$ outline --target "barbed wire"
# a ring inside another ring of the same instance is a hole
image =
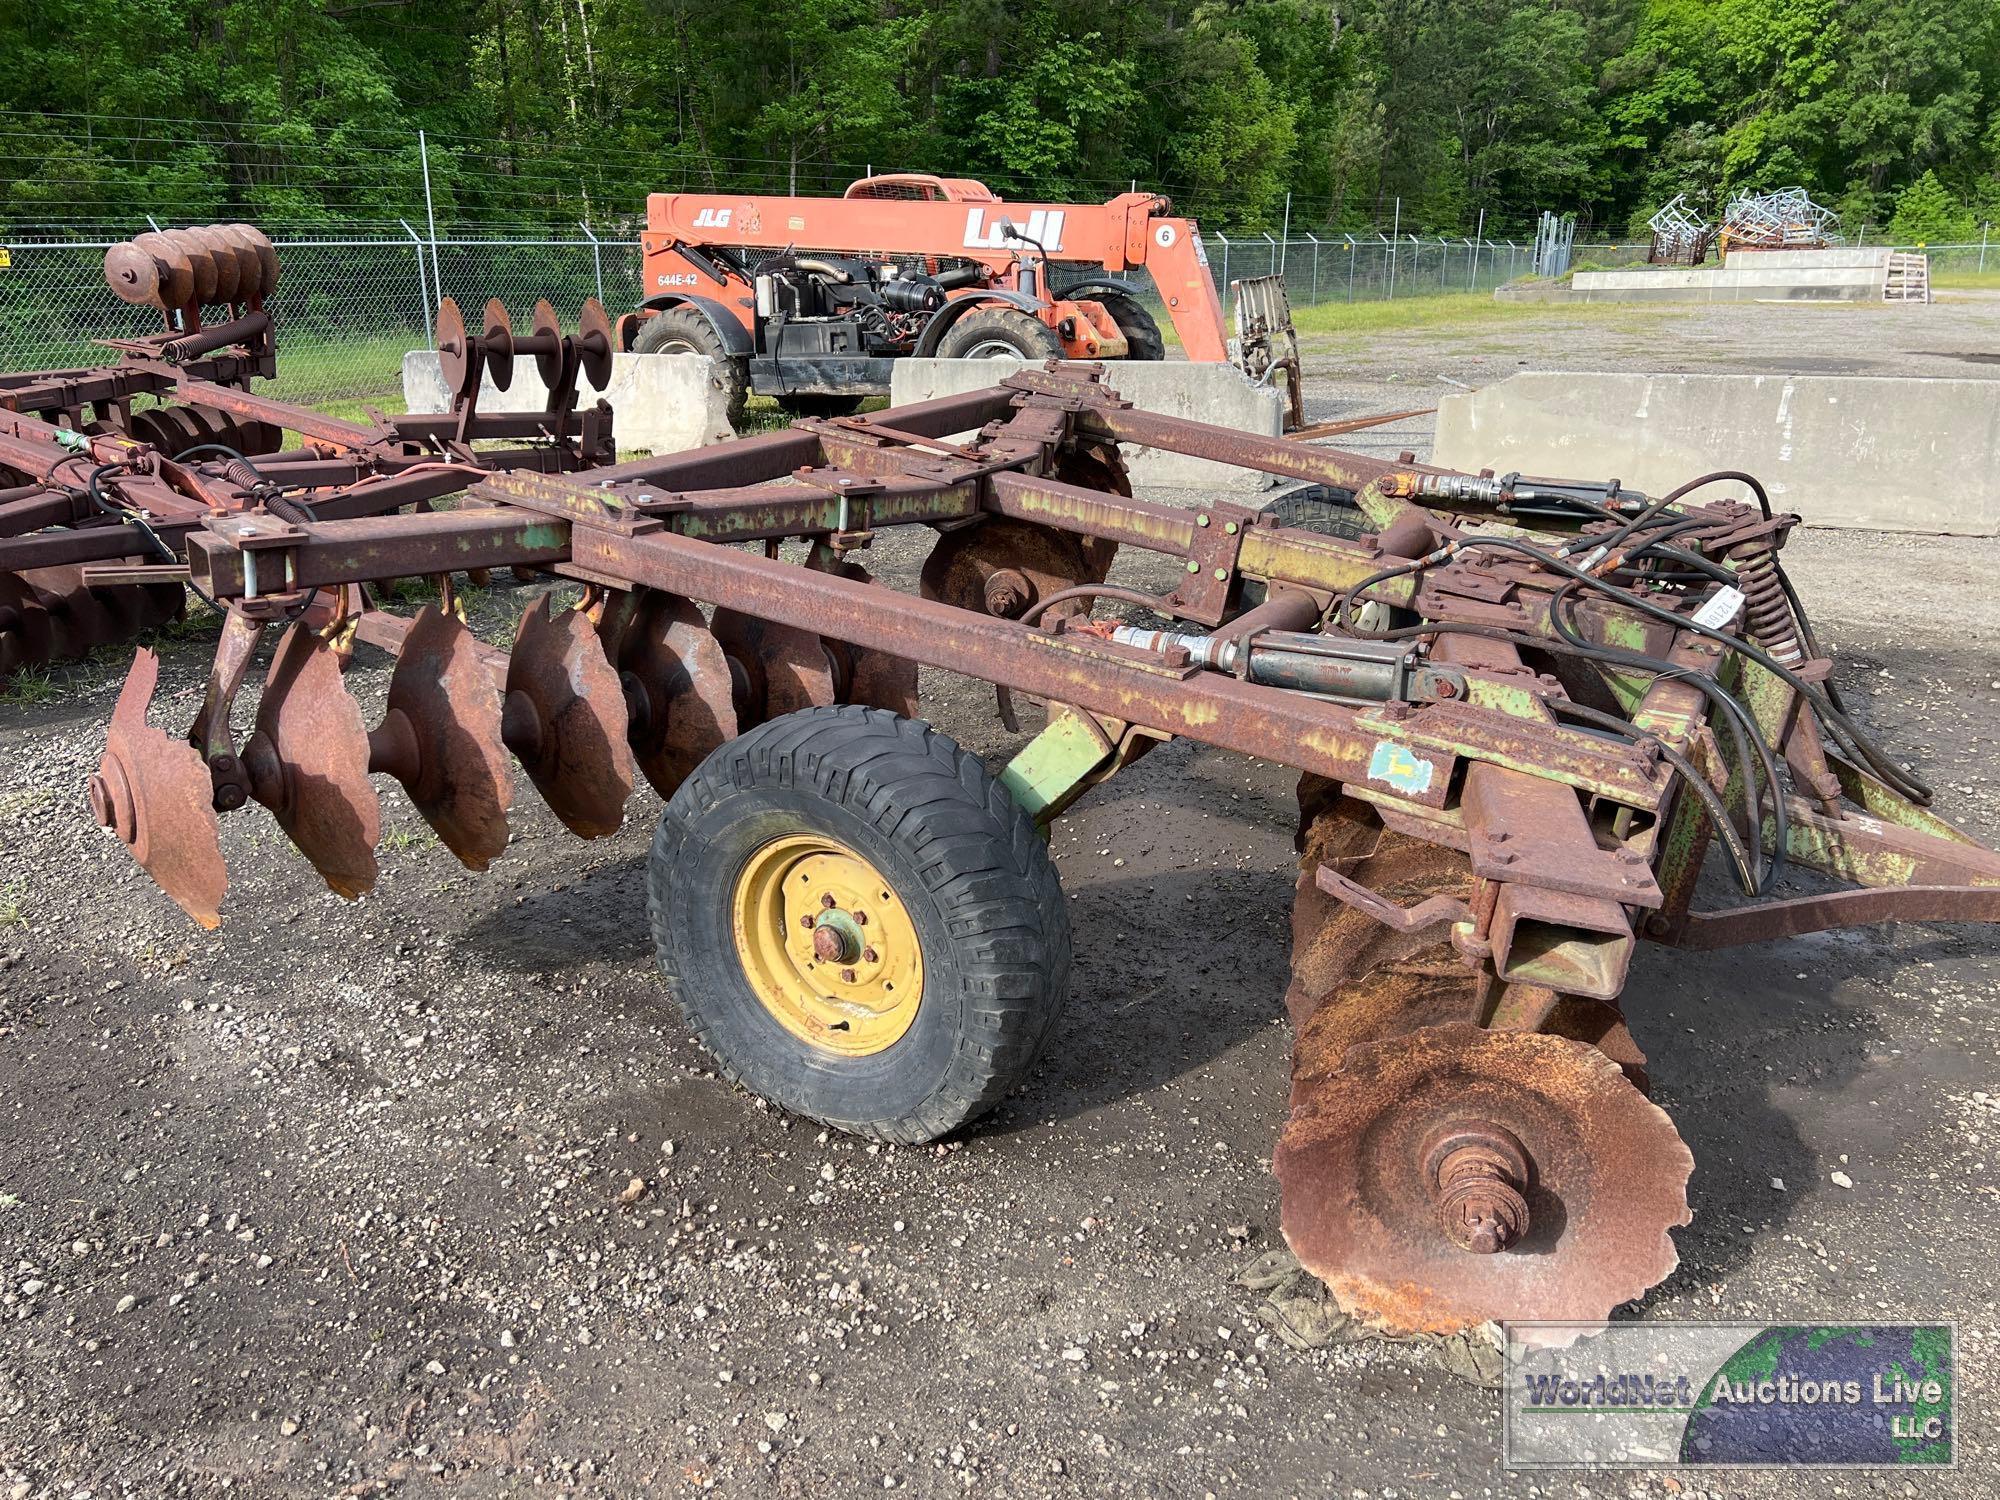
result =
[[[301,141],[297,125],[97,113],[48,114],[0,109],[0,220],[19,234],[38,229],[78,230],[123,222],[136,208],[162,218],[229,217],[254,219],[273,228],[343,222],[388,227],[425,217],[423,157],[428,153],[431,205],[443,226],[638,221],[647,191],[833,195],[872,171],[932,171],[945,176],[975,175],[1009,199],[1062,202],[1138,189],[1161,192],[1192,216],[1226,224],[1264,217],[1278,230],[1288,212],[1296,230],[1332,223],[1323,206],[1296,202],[1249,212],[1217,190],[1161,177],[1117,178],[1082,172],[1045,177],[991,168],[969,174],[964,164],[713,153],[688,142],[585,145],[534,137],[511,141],[450,131],[414,133],[389,127],[344,124]],[[1479,226],[1477,209],[1431,224],[1413,209],[1393,214],[1386,199],[1381,215],[1340,215],[1339,230],[1467,233]],[[170,182],[158,175],[195,151],[228,155],[212,177]],[[46,159],[50,140],[60,141],[91,162],[49,181],[26,169]],[[1485,226],[1496,234],[1524,231],[1535,210],[1498,201],[1486,204]]]

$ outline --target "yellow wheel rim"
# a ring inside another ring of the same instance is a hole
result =
[[[740,962],[759,1001],[787,1031],[818,1047],[843,1056],[875,1055],[898,1042],[913,1022],[922,996],[923,968],[920,941],[908,912],[876,868],[845,845],[819,834],[795,834],[772,840],[754,852],[736,882],[732,897],[732,928]]]

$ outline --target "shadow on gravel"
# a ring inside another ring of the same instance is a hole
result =
[[[1282,996],[1289,972],[1289,915],[1295,870],[1289,865],[1261,870],[1181,870],[1141,879],[1093,880],[1070,892],[1075,954],[1070,998],[1025,1089],[984,1129],[1003,1133],[1060,1121],[1142,1094],[1205,1066],[1282,1016]],[[1280,1094],[1287,1082],[1280,1063],[1268,1082]]]
[[[641,959],[650,962],[652,950],[648,928],[644,855],[588,871],[561,886],[539,890],[524,888],[520,903],[487,911],[462,931],[461,942],[494,967],[514,973],[562,975],[582,968]]]
[[[1799,1104],[1780,1102],[1780,1090],[1802,1090],[1839,1099],[1870,1066],[1870,1047],[1886,1034],[1873,1007],[1854,1003],[1874,986],[1842,992],[1840,987],[1858,979],[1887,983],[1910,959],[1845,938],[1810,952],[1804,939],[1715,953],[1681,954],[1658,948],[1642,949],[1623,1002],[1635,1036],[1648,1055],[1654,1101],[1668,1111],[1697,1164],[1687,1192],[1694,1224],[1676,1232],[1684,1275],[1718,1279],[1750,1261],[1764,1236],[1782,1229],[1824,1184],[1820,1150],[1801,1136]]]

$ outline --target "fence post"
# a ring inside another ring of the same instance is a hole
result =
[[[1315,305],[1318,300],[1318,261],[1320,242],[1310,232],[1306,232],[1306,237],[1313,246],[1312,257],[1312,301]]]
[[[1400,198],[1396,197],[1390,242],[1390,260],[1387,296],[1392,301],[1395,291],[1398,241],[1400,237]]]
[[[1267,255],[1267,272],[1281,264],[1282,251],[1272,236],[1265,232],[1266,243],[1272,247]]]
[[[419,306],[421,318],[427,324],[431,315],[431,302],[425,270],[423,240],[406,220],[398,219],[413,244],[414,256],[419,277]]]
[[[1291,212],[1292,194],[1288,189],[1285,198],[1281,243],[1279,252],[1278,271],[1282,276],[1286,265],[1286,252],[1289,242],[1289,225]]]
[[[1221,283],[1226,295],[1229,284],[1229,266],[1230,244],[1225,234],[1218,230],[1215,235],[1222,242],[1223,248]]]
[[[1981,224],[1981,243],[1978,270],[1983,273],[1986,255],[1988,234],[1991,222]]]
[[[436,226],[431,181],[428,166],[427,137],[426,131],[419,129],[420,158],[424,184],[430,248],[432,283],[437,292],[441,304],[442,298],[441,275],[438,264]]]
[[[604,304],[604,291],[602,277],[601,244],[586,221],[581,221],[579,226],[589,240],[592,246],[597,297],[600,304]]]
[[[1483,207],[1479,210],[1477,226],[1473,243],[1471,272],[1468,284],[1468,290],[1476,290],[1480,242],[1483,238],[1483,227],[1485,212]]]

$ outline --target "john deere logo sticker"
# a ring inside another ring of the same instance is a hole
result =
[[[1382,740],[1374,747],[1368,767],[1368,780],[1379,782],[1408,795],[1418,795],[1428,790],[1432,782],[1434,771],[1432,763],[1415,755],[1412,751],[1394,741]]]

